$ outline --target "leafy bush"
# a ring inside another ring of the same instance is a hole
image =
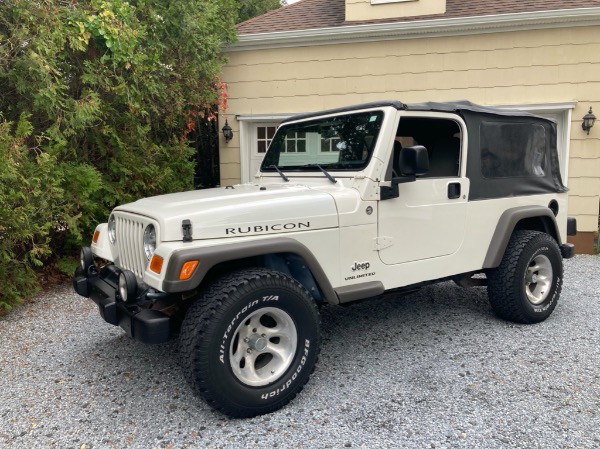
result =
[[[0,279],[3,287],[0,291],[0,308],[7,309],[22,296],[35,291],[37,286],[35,274],[32,269],[41,265],[51,252],[50,244],[53,227],[60,221],[64,208],[59,204],[53,204],[62,194],[61,184],[62,168],[51,155],[33,148],[31,155],[25,143],[33,131],[31,124],[23,114],[15,127],[0,116]]]
[[[13,0],[0,3],[0,169],[0,286],[0,309],[7,308],[21,297],[29,295],[37,285],[33,270],[88,240],[95,224],[104,220],[113,206],[145,196],[186,189],[192,186],[194,164],[187,138],[198,115],[212,115],[213,105],[226,97],[218,76],[223,59],[219,48],[235,38],[234,24],[239,4],[233,0],[111,0],[81,0],[74,2]]]

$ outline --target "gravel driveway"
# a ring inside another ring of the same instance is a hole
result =
[[[151,347],[129,340],[119,328],[103,323],[94,304],[74,294],[68,284],[40,296],[35,303],[23,306],[0,322],[0,447],[13,448],[242,448],[247,447],[278,448],[600,448],[600,309],[600,257],[580,256],[565,262],[566,272],[562,298],[552,316],[543,324],[526,326],[499,321],[492,314],[483,288],[463,289],[449,283],[429,287],[407,297],[389,297],[346,307],[322,308],[324,342],[318,367],[304,391],[284,409],[269,415],[245,420],[231,420],[213,411],[192,395],[177,366],[176,343]]]

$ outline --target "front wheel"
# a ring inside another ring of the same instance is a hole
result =
[[[495,313],[502,318],[516,322],[527,324],[540,322],[548,318],[556,306],[561,291],[563,271],[562,258],[559,247],[554,239],[546,233],[534,231],[515,231],[510,240],[500,265],[488,273],[488,296],[492,307]]]
[[[282,407],[294,398],[307,382],[317,360],[320,347],[320,327],[318,310],[310,294],[295,280],[282,273],[263,269],[248,269],[233,273],[217,281],[207,291],[188,311],[183,323],[180,336],[182,364],[186,377],[196,391],[212,406],[230,416],[239,417],[249,417],[271,412]]]

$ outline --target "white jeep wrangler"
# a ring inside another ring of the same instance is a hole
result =
[[[129,336],[146,343],[161,343],[179,335],[182,368],[191,385],[211,406],[231,416],[246,417],[271,412],[287,404],[303,388],[314,368],[320,348],[319,305],[340,304],[379,296],[385,292],[409,292],[431,283],[453,280],[463,286],[486,285],[492,309],[501,317],[524,324],[544,321],[554,310],[562,287],[562,260],[575,254],[565,236],[576,233],[576,220],[567,218],[567,190],[561,180],[556,144],[556,127],[552,121],[525,113],[482,107],[467,102],[410,104],[386,101],[291,117],[278,128],[254,183],[153,197],[116,207],[106,223],[98,225],[90,248],[81,248],[81,262],[73,280],[76,292],[95,301],[105,321],[123,328]]]

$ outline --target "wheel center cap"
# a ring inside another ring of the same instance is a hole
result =
[[[254,335],[250,336],[247,343],[250,348],[257,351],[263,351],[267,346],[267,339],[258,334],[252,334]]]
[[[537,283],[538,281],[538,276],[537,274],[532,272],[527,275],[526,280],[529,283]]]

